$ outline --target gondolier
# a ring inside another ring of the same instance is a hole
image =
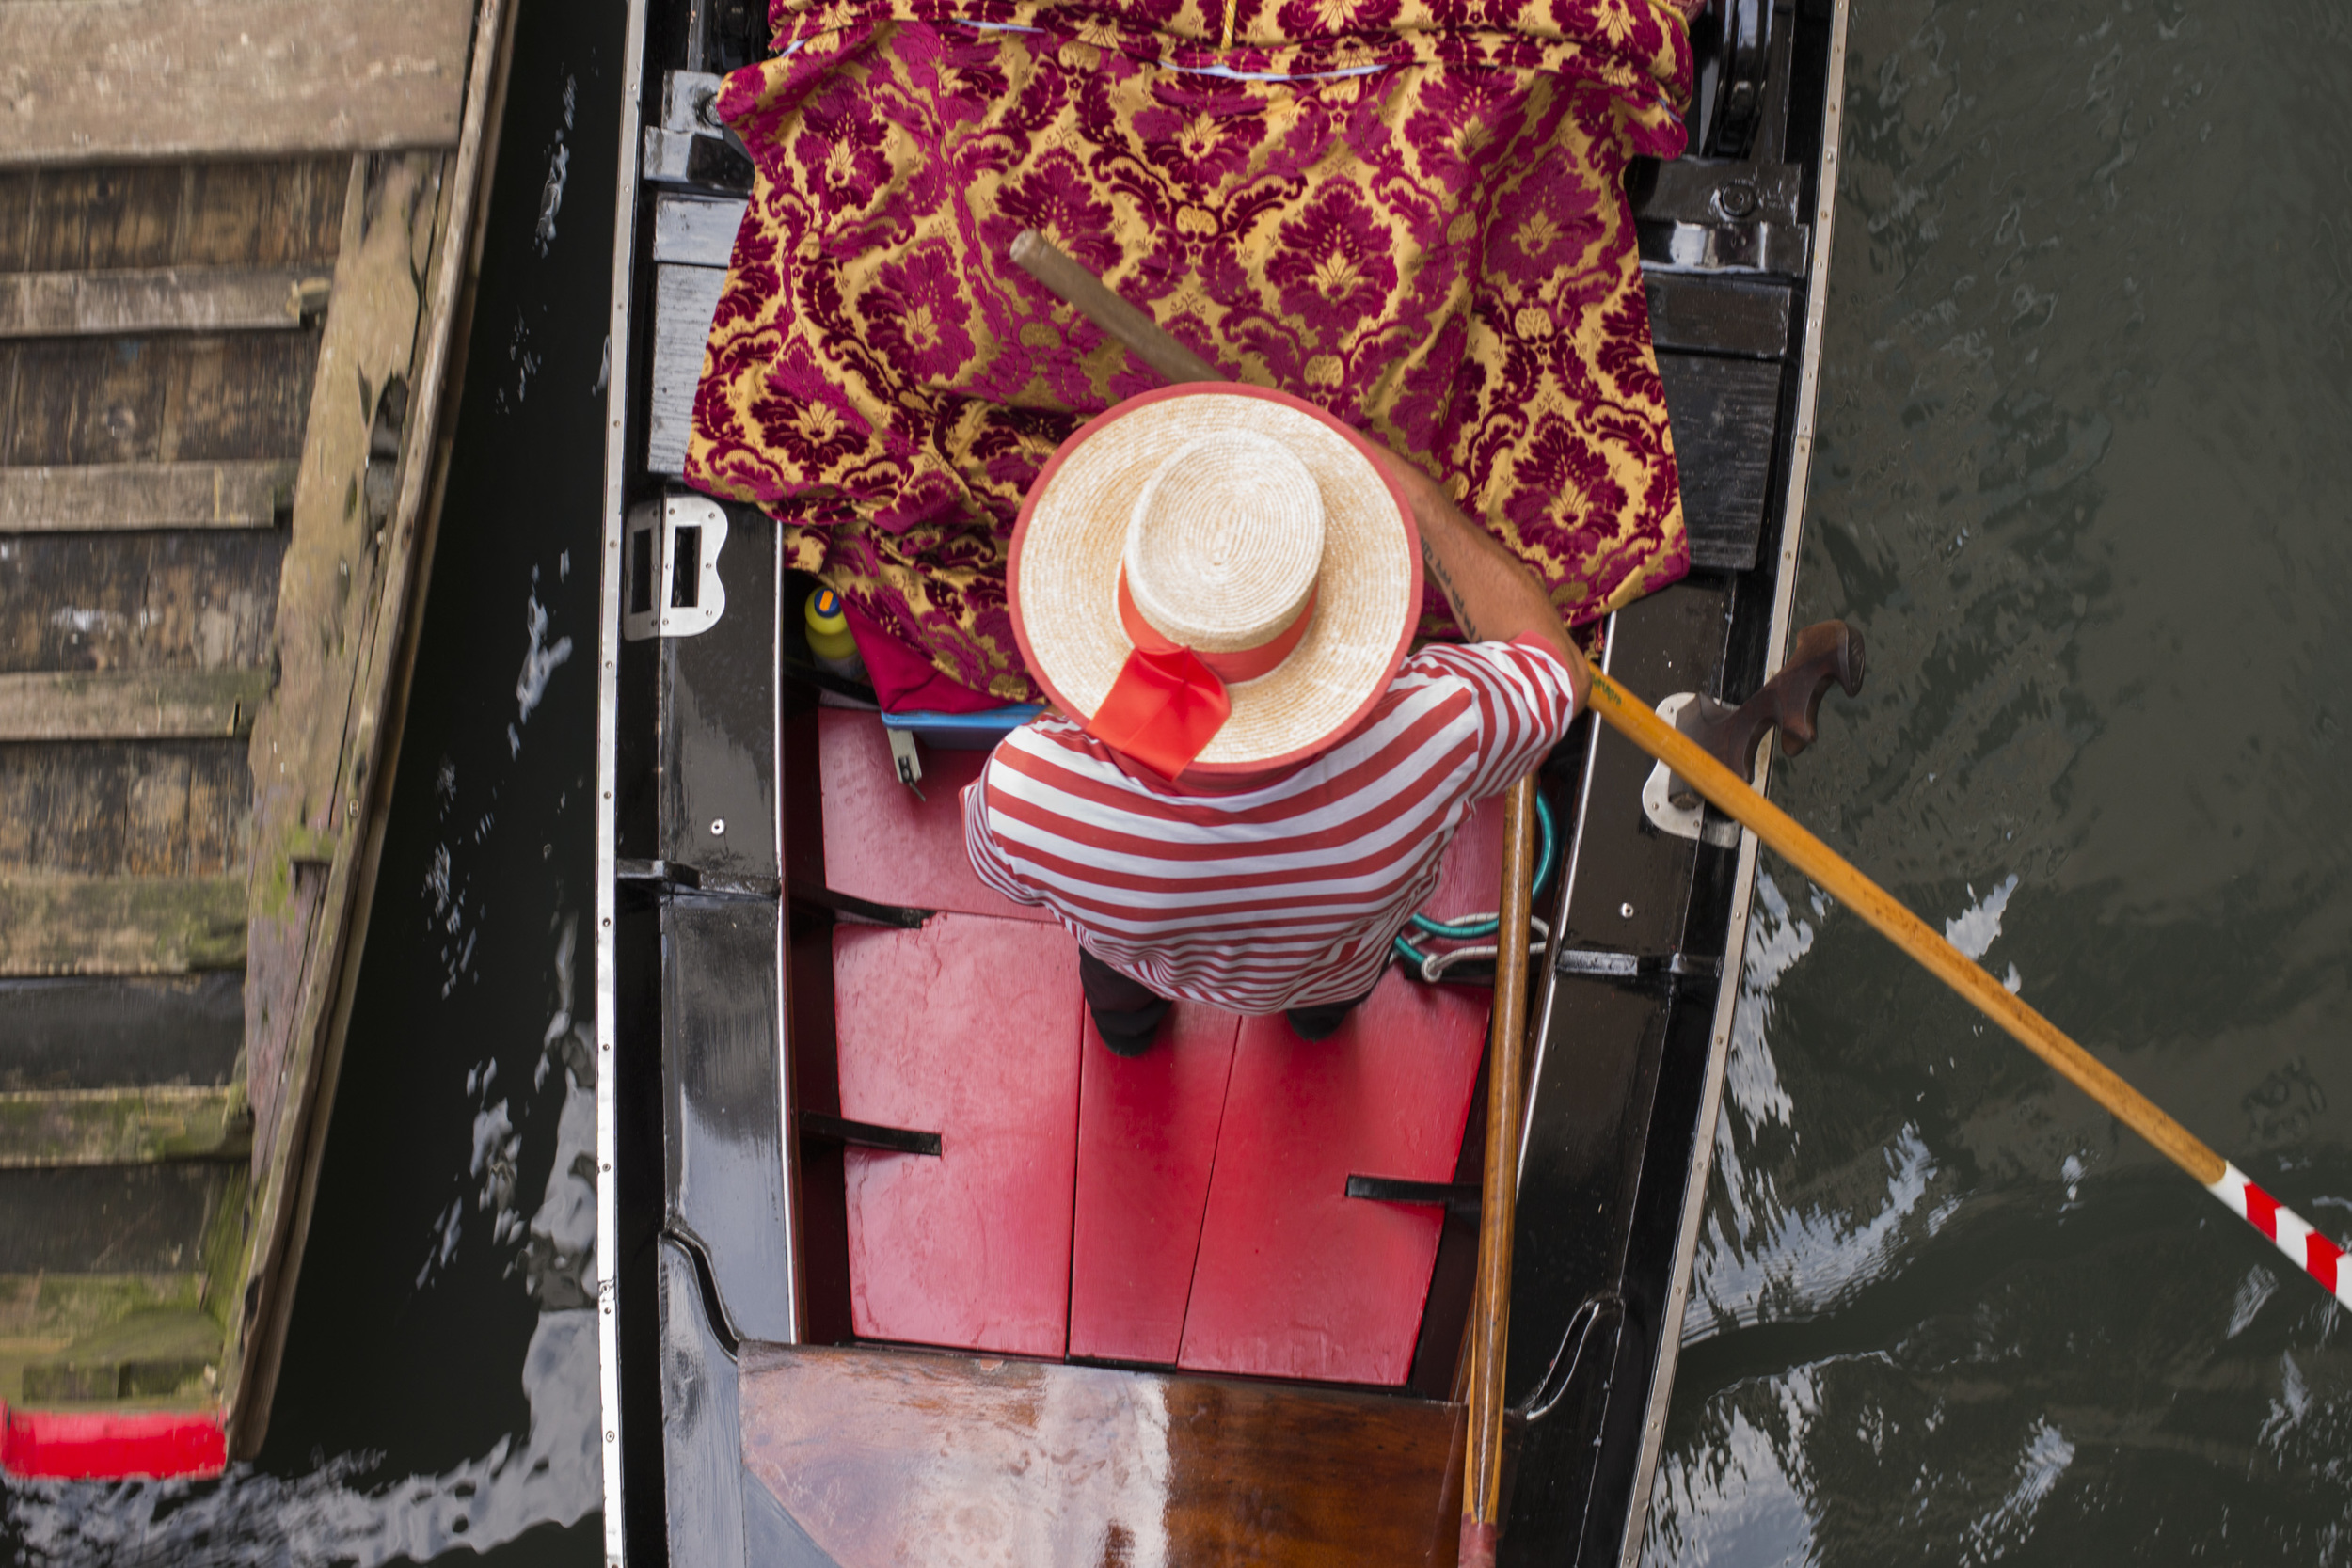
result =
[[[1055,454],[1028,496],[1011,546],[1010,602],[1023,657],[1059,708],[1008,736],[963,799],[967,845],[977,874],[1009,899],[1044,908],[1080,939],[1085,996],[1104,1045],[1124,1055],[1146,1051],[1174,998],[1257,1015],[1283,1011],[1303,1038],[1326,1037],[1379,980],[1393,938],[1435,885],[1445,846],[1476,800],[1499,793],[1543,759],[1582,706],[1585,673],[1542,585],[1432,479],[1302,400],[1257,387],[1193,384],[1129,399],[1083,427]],[[1472,641],[1409,653],[1426,568]]]

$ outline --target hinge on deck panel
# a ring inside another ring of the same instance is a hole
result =
[[[1477,1220],[1484,1201],[1482,1184],[1471,1182],[1433,1182],[1352,1174],[1346,1178],[1343,1193],[1344,1197],[1375,1201],[1444,1207],[1452,1217]]]
[[[937,911],[880,903],[796,879],[789,885],[789,899],[793,905],[823,910],[835,916],[864,923],[905,929],[920,928]]]
[[[1686,980],[1719,981],[1724,964],[1720,958],[1694,957],[1681,953],[1649,954],[1564,948],[1555,954],[1552,966],[1556,974],[1613,980],[1623,984],[1660,983],[1670,985]]]
[[[943,1136],[938,1132],[917,1131],[859,1121],[826,1113],[802,1110],[794,1112],[795,1128],[803,1139],[877,1150],[936,1157],[943,1154]]]
[[[630,509],[624,544],[624,637],[629,641],[695,635],[709,629],[723,614],[727,600],[716,562],[729,532],[724,509],[707,497],[675,494]]]
[[[774,903],[782,889],[775,879],[742,878],[706,872],[684,863],[656,859],[650,860],[622,858],[615,863],[615,880],[623,885],[642,888],[660,895],[691,895],[708,899],[731,899]]]

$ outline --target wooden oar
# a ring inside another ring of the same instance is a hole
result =
[[[1597,715],[1646,754],[1663,763],[1700,795],[1746,827],[1826,893],[1849,908],[2166,1155],[2346,1305],[2352,1307],[2352,1270],[2338,1272],[2338,1245],[2271,1197],[2229,1163],[1952,945],[1948,941],[1608,675],[1591,671],[1590,705]]]
[[[1534,777],[1531,774],[1516,783],[1507,796],[1488,1069],[1489,1085],[1476,1288],[1471,1308],[1465,1472],[1458,1561],[1465,1568],[1491,1568],[1499,1531],[1505,1370],[1520,1117],[1522,1113],[1529,919],[1534,864]]]

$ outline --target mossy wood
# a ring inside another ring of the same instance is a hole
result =
[[[0,1060],[0,1402],[24,1409],[185,1408],[212,1413],[247,1453],[259,1443],[331,1096],[339,998],[347,999],[399,718],[393,705],[429,546],[459,288],[470,251],[501,0],[367,8],[334,0],[140,7],[29,2],[0,8],[0,43],[63,95],[0,145],[0,999],[25,1026],[14,1059]],[[103,45],[134,32],[152,47],[76,99]],[[370,60],[401,64],[349,91]],[[267,69],[236,73],[256,47]]]

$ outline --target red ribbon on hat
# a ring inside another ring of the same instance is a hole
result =
[[[1317,595],[1313,589],[1293,621],[1272,639],[1252,648],[1220,652],[1197,650],[1172,641],[1152,628],[1133,602],[1122,565],[1117,582],[1118,605],[1123,627],[1134,646],[1112,688],[1085,727],[1087,733],[1169,780],[1179,777],[1216,735],[1232,712],[1227,684],[1252,679],[1272,672],[1296,647],[1311,622]]]

